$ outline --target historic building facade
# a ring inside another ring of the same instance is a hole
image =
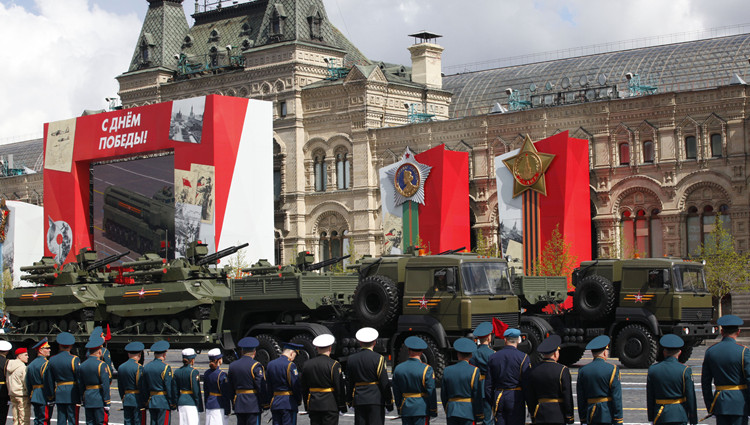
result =
[[[450,149],[469,152],[472,225],[490,241],[497,242],[497,204],[493,157],[519,147],[526,133],[536,140],[567,130],[572,136],[590,140],[591,203],[575,213],[592,215],[595,255],[606,258],[619,255],[684,256],[694,251],[712,229],[718,213],[733,232],[740,250],[748,249],[750,230],[748,196],[748,89],[743,80],[750,51],[750,34],[440,77],[440,48],[427,34],[413,47],[411,67],[369,61],[329,23],[321,0],[261,0],[198,12],[191,28],[185,20],[181,0],[148,0],[149,9],[129,69],[117,78],[124,108],[209,94],[219,94],[263,99],[274,102],[274,131],[277,261],[288,262],[299,249],[315,250],[320,259],[353,251],[358,255],[380,253],[384,244],[377,169],[398,160],[407,146],[417,153],[443,143]],[[430,115],[431,122],[414,123]]]

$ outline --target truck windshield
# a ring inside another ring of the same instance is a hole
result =
[[[693,266],[674,266],[675,282],[675,290],[685,292],[707,292],[704,272],[702,268]]]
[[[461,271],[464,293],[468,295],[509,293],[510,288],[507,271],[507,265],[502,263],[478,262],[476,263],[463,263],[461,266]]]

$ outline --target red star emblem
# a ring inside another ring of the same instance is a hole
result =
[[[639,291],[635,296],[635,302],[638,302],[643,303],[643,296],[640,292],[640,289]]]
[[[405,156],[405,158],[408,158],[406,159],[410,158],[410,154],[408,153],[406,153]]]
[[[146,292],[144,287],[143,287],[139,290],[138,295],[139,293],[139,298],[144,298],[145,294],[145,292]]]
[[[35,291],[32,295],[32,299],[33,297],[34,301],[36,301],[38,296],[38,292],[36,289]]]
[[[422,299],[419,300],[420,306],[419,308],[422,309],[428,309],[428,304],[429,300],[424,297],[426,296],[423,296]]]

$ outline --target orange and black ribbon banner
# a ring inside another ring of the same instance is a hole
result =
[[[538,191],[528,190],[523,192],[522,197],[523,205],[522,209],[523,213],[523,238],[524,260],[524,275],[530,275],[539,257],[541,251],[540,220],[539,195]]]

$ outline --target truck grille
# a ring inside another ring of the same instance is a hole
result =
[[[487,321],[491,323],[494,316],[509,326],[517,328],[519,324],[519,313],[514,313],[485,314],[472,315],[472,329],[476,328],[480,323]]]
[[[684,307],[681,311],[682,321],[695,322],[710,322],[712,319],[713,311],[712,307],[699,308],[693,307]]]

